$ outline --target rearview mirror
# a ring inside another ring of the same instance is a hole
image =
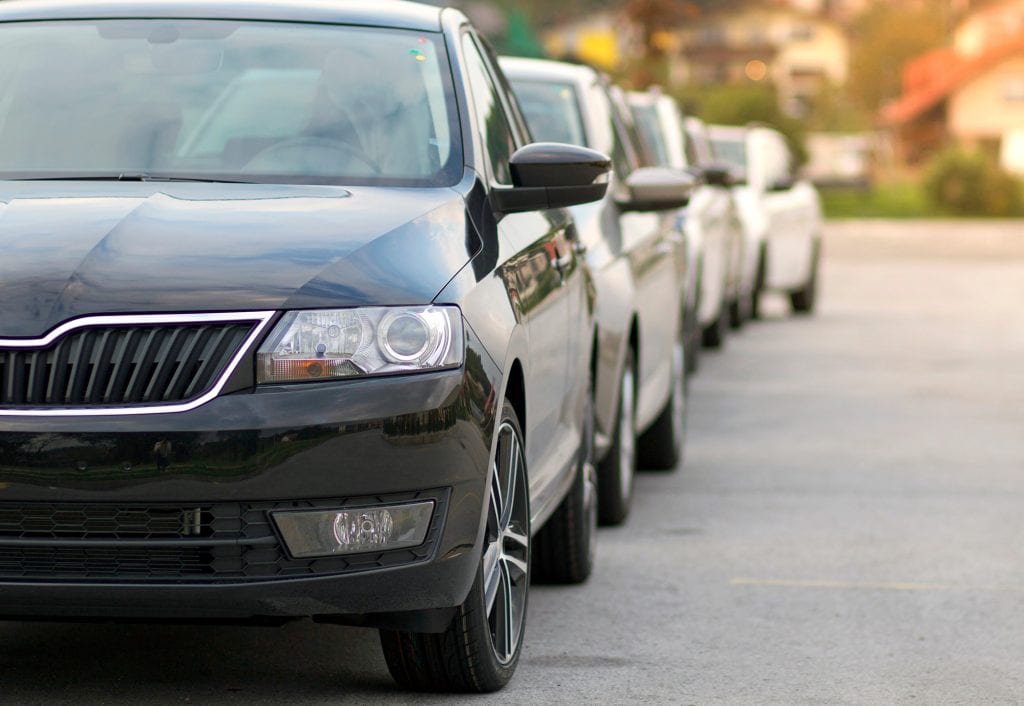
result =
[[[689,201],[694,191],[701,183],[701,179],[691,172],[660,167],[645,167],[633,171],[625,181],[625,185],[628,196],[624,199],[620,199],[619,204],[624,211],[652,211],[676,209],[686,205]]]
[[[494,187],[492,197],[497,212],[509,213],[567,207],[602,199],[607,191],[611,162],[610,158],[600,152],[584,147],[559,143],[534,143],[518,149],[509,159],[513,187]]]

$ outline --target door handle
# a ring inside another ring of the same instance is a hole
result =
[[[573,257],[571,253],[552,258],[551,262],[552,266],[561,272],[568,268],[572,263]]]

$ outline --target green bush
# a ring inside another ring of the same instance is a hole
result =
[[[825,214],[829,218],[864,218],[913,219],[934,217],[938,215],[930,205],[919,182],[903,180],[899,181],[884,181],[873,184],[870,188],[836,187],[822,187],[820,193]]]
[[[677,87],[673,95],[679,99],[686,113],[699,117],[709,124],[744,125],[751,123],[764,123],[780,131],[786,139],[794,156],[797,166],[807,162],[805,126],[802,121],[784,114],[780,109],[777,90],[770,82],[756,83],[748,82],[740,84],[725,84],[709,85],[692,84]]]
[[[969,152],[954,148],[941,153],[932,160],[925,175],[924,188],[929,201],[941,212],[953,215],[1002,217],[1021,215],[1024,209],[1020,183],[1003,169],[991,158],[980,152]]]

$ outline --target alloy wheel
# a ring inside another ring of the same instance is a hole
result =
[[[494,654],[500,664],[509,664],[517,653],[524,623],[529,577],[529,522],[524,459],[520,438],[513,425],[506,421],[500,427],[496,455],[492,465],[492,482],[487,524],[487,535],[483,563],[483,581],[484,601]]]

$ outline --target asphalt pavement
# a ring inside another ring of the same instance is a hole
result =
[[[812,318],[793,318],[781,298],[767,302],[766,318],[729,339],[722,353],[706,353],[690,388],[689,439],[685,464],[673,473],[643,473],[638,477],[633,514],[625,527],[600,531],[598,567],[584,587],[533,587],[523,658],[516,677],[503,693],[485,697],[421,697],[394,691],[373,631],[301,624],[280,628],[90,625],[13,623],[0,625],[0,703],[304,703],[685,704],[1018,704],[1024,697],[1024,223],[874,223],[846,222],[828,227],[819,311]]]

